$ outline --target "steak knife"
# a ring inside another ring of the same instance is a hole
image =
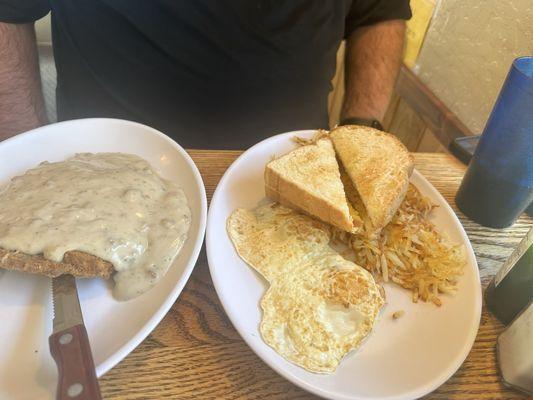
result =
[[[54,310],[53,327],[53,333],[49,338],[49,347],[58,369],[58,382],[56,400],[100,400],[101,396],[87,333],[84,324],[78,296],[75,278],[71,275],[66,274],[52,279],[53,305]]]

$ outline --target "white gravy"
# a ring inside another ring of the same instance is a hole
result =
[[[42,253],[45,258],[60,262],[67,251],[78,250],[97,256],[112,263],[116,271],[114,295],[119,300],[131,299],[148,290],[164,276],[186,239],[191,219],[191,214],[184,191],[177,185],[160,177],[144,159],[134,155],[119,153],[82,153],[62,162],[44,162],[20,176],[15,177],[0,193],[0,247],[9,250],[16,250],[33,255]]]

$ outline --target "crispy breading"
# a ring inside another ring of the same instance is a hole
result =
[[[30,255],[17,251],[7,250],[0,248],[0,268],[44,275],[51,277],[55,277],[64,274],[70,274],[77,277],[89,278],[90,277],[102,277],[108,279],[113,271],[113,265],[109,262],[95,256],[79,251],[72,251],[66,252],[62,262],[57,262],[46,259],[41,255]]]

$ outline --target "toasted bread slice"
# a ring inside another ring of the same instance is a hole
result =
[[[344,168],[357,189],[368,215],[375,229],[381,229],[389,223],[403,200],[408,189],[409,179],[414,167],[414,161],[412,156],[401,142],[393,135],[368,127],[352,125],[339,127],[330,132],[330,136],[338,156]]]
[[[282,204],[297,209],[348,232],[356,232],[362,227],[362,220],[351,216],[348,204],[340,176],[339,168],[331,140],[327,139],[319,139],[316,143],[302,146],[281,157],[269,162],[265,169],[265,187],[266,195]]]
[[[98,277],[109,278],[113,270],[113,266],[110,262],[103,260],[98,257],[79,251],[74,251],[66,252],[62,262],[57,262],[46,259],[41,255],[30,255],[17,251],[7,250],[0,248],[0,268],[45,275],[51,277],[55,277],[64,274],[70,274],[77,277]]]

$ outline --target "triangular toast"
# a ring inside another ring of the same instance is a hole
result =
[[[350,210],[343,187],[333,145],[329,139],[325,138],[311,144],[299,147],[285,155],[278,158],[268,163],[265,169],[265,187],[266,195],[284,205],[298,209],[345,231],[355,233],[362,227],[362,220],[356,215],[350,214],[356,212],[352,209]]]
[[[367,213],[375,229],[380,229],[388,224],[397,210],[404,198],[408,188],[410,176],[413,170],[414,164],[413,158],[403,144],[393,135],[368,127],[352,125],[338,127],[330,132],[330,137],[342,165],[355,186],[365,207]]]

